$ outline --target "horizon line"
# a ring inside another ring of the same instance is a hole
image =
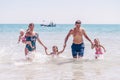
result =
[[[82,23],[85,24],[118,24],[119,26],[120,23]],[[28,23],[0,23],[1,24],[30,24]],[[58,25],[61,24],[75,24],[73,23],[57,23]],[[40,23],[33,23],[36,24],[42,24]]]

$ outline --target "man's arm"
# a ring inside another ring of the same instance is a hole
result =
[[[94,45],[90,38],[88,37],[84,29],[82,30],[84,37],[91,43],[91,47],[93,50],[94,46]]]
[[[84,29],[82,29],[83,34],[86,39],[92,44],[93,44],[91,40],[87,35]]]
[[[67,44],[68,39],[72,33],[72,30],[70,30],[65,39],[64,44],[64,49],[66,46],[66,42]]]

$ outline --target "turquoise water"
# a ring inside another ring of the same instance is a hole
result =
[[[120,46],[120,36],[119,38],[120,32],[120,25],[118,24],[83,24],[82,26],[86,31],[86,32],[91,39],[92,40],[96,37],[100,39],[101,44],[103,44],[107,51],[104,55],[104,60],[95,60],[94,57],[94,53],[95,51],[90,49],[90,43],[85,39],[84,38],[85,46],[85,52],[83,60],[79,60],[75,61],[72,58],[71,51],[72,37],[69,38],[66,49],[60,56],[60,58],[54,59],[49,58],[51,57],[46,56],[43,47],[37,43],[37,49],[36,53],[37,57],[35,62],[27,63],[23,60],[25,59],[24,53],[24,49],[25,45],[21,43],[17,44],[18,37],[19,35],[19,31],[20,29],[24,29],[26,30],[28,26],[28,24],[0,24],[0,74],[0,80],[50,80],[111,80],[115,79],[116,80],[120,80],[119,73],[120,75],[120,68],[119,70],[120,64],[120,52],[119,54]],[[43,43],[48,47],[48,51],[51,52],[51,48],[53,45],[57,45],[60,51],[62,49],[64,41],[64,39],[70,29],[74,28],[74,24],[59,24],[55,27],[43,27],[38,24],[35,24],[35,31],[38,32],[40,38]],[[5,76],[8,75],[10,76]]]
[[[86,32],[91,35],[91,34],[94,35],[94,34],[97,35],[95,34],[99,35],[103,35],[103,34],[107,36],[105,37],[109,37],[111,34],[115,36],[118,34],[120,34],[120,25],[116,24],[83,24],[84,25],[82,25],[84,29],[85,27]],[[59,24],[55,27],[50,28],[52,27],[43,27],[38,24],[36,24],[35,27],[35,31],[39,33],[47,32],[48,33],[52,32],[55,33],[66,33],[72,28],[73,28],[74,25],[70,24]],[[18,35],[20,29],[24,29],[26,30],[28,25],[26,24],[0,24],[0,35],[6,34],[5,35],[11,34],[16,36],[16,34]]]
[[[82,26],[87,30],[91,32],[92,31],[99,32],[103,31],[101,32],[119,32],[120,30],[120,25],[118,24],[83,24]],[[71,27],[72,29],[74,25],[72,24],[59,24],[55,27],[50,28],[52,27],[43,27],[38,24],[35,24],[35,30],[39,32],[39,31],[42,32],[65,32],[71,29]],[[5,32],[16,32],[20,30],[18,29],[27,29],[27,26],[29,25],[25,24],[0,24],[0,33]]]

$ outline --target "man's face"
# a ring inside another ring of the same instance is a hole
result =
[[[75,24],[77,28],[80,28],[81,24],[80,22],[76,22]]]

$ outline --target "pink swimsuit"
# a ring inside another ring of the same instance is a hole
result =
[[[96,54],[103,54],[100,47],[94,49],[96,49],[95,55]]]

